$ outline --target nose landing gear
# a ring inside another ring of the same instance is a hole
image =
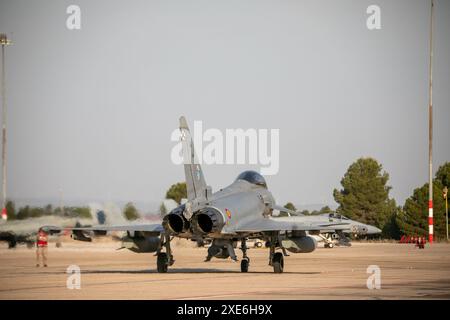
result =
[[[246,240],[244,237],[241,242],[241,249],[243,253],[243,257],[241,261],[241,272],[248,272],[249,267],[250,259],[247,255],[247,250],[248,248],[246,244]]]
[[[284,267],[284,256],[288,256],[285,249],[282,245],[278,244],[282,242],[276,237],[272,237],[269,242],[270,246],[269,257],[269,265],[273,267],[274,271],[274,273],[283,273]],[[281,248],[283,252],[275,252],[277,246]]]

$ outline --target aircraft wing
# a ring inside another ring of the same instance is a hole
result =
[[[149,232],[160,233],[164,231],[164,229],[161,224],[128,224],[124,225],[111,225],[109,226],[101,225],[89,227],[70,227],[66,228],[49,226],[42,227],[53,232],[65,230],[82,231],[101,231],[105,232],[112,231],[127,231],[134,232],[132,231],[141,232]]]
[[[263,220],[253,221],[239,226],[233,231],[240,232],[256,232],[279,231],[292,231],[296,230],[305,231],[309,231],[344,230],[349,228],[349,223],[345,222],[338,222],[338,223],[319,221],[313,221],[309,220],[301,221],[297,216],[295,220],[290,217],[282,218],[284,219],[276,218],[272,218],[270,217]]]

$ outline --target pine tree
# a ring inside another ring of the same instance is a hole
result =
[[[408,198],[405,202],[403,209],[397,218],[397,223],[402,234],[424,236],[428,235],[428,203],[429,193],[428,182],[421,187],[414,190],[413,195]],[[445,203],[443,197],[443,191],[444,183],[450,183],[450,162],[447,162],[441,166],[440,166],[433,181],[433,214],[434,234],[435,238],[442,238],[446,237]]]
[[[447,162],[442,165],[439,168],[436,173],[436,179],[440,181],[443,186],[448,186],[446,187],[450,188],[450,162]]]
[[[337,212],[352,219],[375,226],[381,229],[390,221],[397,210],[395,200],[389,198],[389,192],[391,187],[386,185],[389,179],[388,173],[382,170],[382,165],[372,158],[360,158],[350,166],[341,181],[343,189],[339,190],[335,189],[333,193],[335,201],[339,204]]]
[[[139,218],[139,214],[138,211],[132,202],[130,202],[126,204],[124,210],[124,215],[127,220],[135,220]]]
[[[184,198],[187,198],[187,189],[186,184],[185,182],[181,182],[179,183],[173,184],[166,193],[166,199],[172,199],[175,201],[179,204],[181,204],[181,200]]]

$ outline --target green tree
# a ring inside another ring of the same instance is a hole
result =
[[[92,218],[91,212],[89,208],[90,207],[74,207],[70,209],[71,213],[71,214],[77,217],[82,218]]]
[[[370,224],[382,229],[392,216],[396,214],[396,207],[395,200],[389,198],[389,192],[391,187],[387,185],[389,178],[388,172],[382,171],[382,165],[372,158],[360,158],[350,166],[341,181],[342,189],[340,190],[334,189],[333,193],[335,201],[339,204],[337,212],[355,220],[365,223]]]
[[[8,220],[15,220],[17,218],[16,215],[15,203],[13,201],[9,200],[8,199],[5,206],[6,208]]]
[[[167,210],[164,204],[165,203],[161,203],[160,207],[159,208],[159,213],[161,218],[162,218],[167,214]]]
[[[325,206],[321,208],[319,212],[320,214],[331,213],[332,211],[330,207],[329,206]]]
[[[424,236],[428,235],[428,208],[429,186],[427,182],[421,187],[414,190],[412,195],[406,200],[402,210],[397,217],[396,221],[402,234]],[[434,234],[436,238],[442,238],[446,236],[445,217],[445,203],[442,195],[443,185],[437,178],[433,182],[433,206]]]
[[[400,239],[402,233],[399,226],[398,222],[398,218],[402,213],[402,209],[399,205],[394,212],[389,216],[387,221],[382,230],[382,235],[394,239]]]
[[[294,211],[296,211],[296,207],[292,204],[294,203],[289,202],[284,205],[284,208]],[[288,212],[280,211],[279,217],[280,215],[280,217],[285,216],[289,216]]]
[[[436,179],[440,181],[443,186],[448,186],[446,187],[450,188],[450,162],[445,162],[444,164],[440,166],[436,173]]]
[[[28,205],[19,209],[17,215],[17,219],[21,220],[26,219],[30,217],[30,208]]]
[[[285,204],[284,207],[285,208],[290,210],[295,211],[297,210],[293,203],[291,202],[289,202]]]
[[[138,211],[132,202],[130,202],[126,204],[124,210],[124,215],[127,220],[135,220],[139,218],[139,214]]]
[[[53,208],[51,204],[48,204],[44,209],[45,215],[52,215],[53,213]]]
[[[179,204],[181,204],[181,199],[186,198],[187,198],[187,191],[186,184],[185,182],[181,182],[179,183],[173,184],[166,193],[166,199],[172,199],[178,203]]]

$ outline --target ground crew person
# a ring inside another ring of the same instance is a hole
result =
[[[47,233],[43,230],[39,229],[37,237],[36,250],[36,267],[40,267],[40,255],[42,258],[43,266],[47,268],[47,259],[48,241],[48,237]]]

